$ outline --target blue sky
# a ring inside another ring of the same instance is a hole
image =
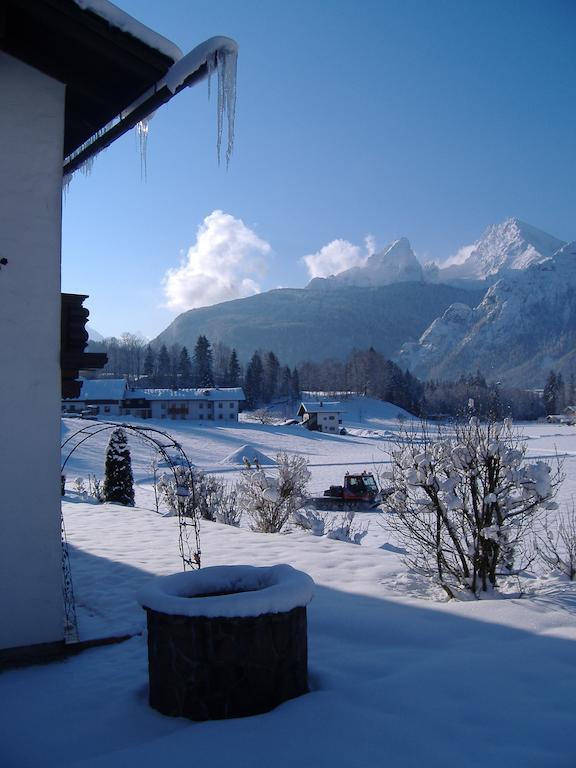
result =
[[[187,0],[116,0],[117,6],[188,51],[213,34],[230,36],[240,44],[235,150],[228,170],[216,160],[216,100],[208,101],[206,82],[183,92],[156,114],[150,124],[146,180],[142,179],[137,139],[130,133],[97,158],[90,176],[76,175],[65,197],[63,233],[63,290],[89,294],[90,325],[106,336],[131,331],[153,338],[183,309],[277,287],[304,287],[311,275],[304,258],[320,272],[331,264],[342,267],[404,235],[421,260],[444,260],[478,238],[486,227],[513,215],[565,240],[576,239],[576,44],[576,2],[572,0],[330,0],[220,0],[210,3]]]

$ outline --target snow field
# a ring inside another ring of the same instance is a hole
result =
[[[423,581],[407,572],[394,545],[372,514],[369,534],[360,547],[296,531],[289,534],[263,534],[202,521],[202,565],[250,564],[263,567],[285,562],[310,574],[316,583],[315,596],[308,609],[310,693],[259,717],[199,724],[161,716],[147,706],[145,616],[134,597],[154,575],[180,572],[177,520],[152,512],[149,474],[145,468],[149,450],[132,443],[137,508],[90,504],[69,489],[64,505],[81,638],[140,632],[123,644],[91,650],[62,662],[0,674],[0,764],[5,768],[88,766],[189,766],[192,759],[217,768],[253,768],[257,766],[343,768],[453,766],[507,768],[567,768],[576,764],[573,730],[576,713],[576,592],[571,583],[547,576],[532,579],[528,598],[455,602],[435,601]],[[345,469],[371,469],[382,461],[385,433],[397,430],[396,422],[364,420],[354,426],[378,432],[372,437],[315,435],[298,428],[240,424],[224,428],[177,422],[157,424],[174,433],[199,468],[233,479],[239,469],[223,467],[218,462],[246,443],[273,457],[280,450],[309,457],[313,493],[340,481]],[[555,445],[567,457],[561,497],[569,500],[575,489],[576,430],[555,425],[528,425],[529,458],[553,455]],[[89,442],[69,461],[68,489],[76,476],[90,472],[102,476],[106,437]],[[64,429],[77,428],[79,420],[69,421]]]

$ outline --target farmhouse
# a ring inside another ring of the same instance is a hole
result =
[[[0,7],[0,190],[0,358],[5,375],[0,382],[2,529],[0,540],[0,665],[30,654],[57,654],[63,650],[65,639],[65,602],[63,596],[60,493],[61,325],[60,267],[62,186],[63,180],[124,133],[139,124],[182,89],[202,79],[213,67],[221,71],[222,61],[236,58],[236,44],[227,38],[212,38],[186,56],[173,44],[109,3],[87,0],[2,0]],[[30,443],[33,439],[35,460],[31,480]]]
[[[237,421],[240,407],[245,398],[242,388],[206,388],[202,389],[181,389],[177,390],[163,389],[126,390],[119,414],[140,416],[144,418],[182,420],[219,421]]]
[[[170,389],[139,389],[129,387],[126,379],[94,379],[81,381],[81,390],[78,398],[63,400],[61,410],[65,413],[87,413],[103,416],[135,416],[140,418],[219,421],[237,421],[241,403],[246,399],[242,388],[190,388],[174,390]]]
[[[317,402],[302,402],[297,413],[302,419],[302,423],[310,430],[338,434],[342,428],[342,417],[344,410],[340,402],[326,402],[321,401]]]

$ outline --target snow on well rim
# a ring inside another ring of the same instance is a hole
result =
[[[265,614],[287,612],[299,607],[305,607],[313,598],[314,582],[309,575],[286,564],[281,564],[269,567],[259,567],[248,565],[214,566],[152,579],[148,586],[139,593],[138,599],[142,607],[166,614],[193,617],[253,617]],[[223,592],[230,593],[214,595]]]

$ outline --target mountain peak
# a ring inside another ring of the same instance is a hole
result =
[[[469,256],[462,264],[452,266],[443,271],[443,276],[450,277],[484,279],[502,271],[524,269],[548,258],[565,245],[563,241],[515,217],[511,217],[499,224],[489,226],[471,249]]]
[[[307,286],[311,288],[328,288],[348,286],[361,287],[377,287],[400,282],[422,282],[424,278],[422,268],[412,249],[409,241],[405,236],[388,245],[383,250],[370,255],[364,265],[351,268],[325,279],[315,279]]]

